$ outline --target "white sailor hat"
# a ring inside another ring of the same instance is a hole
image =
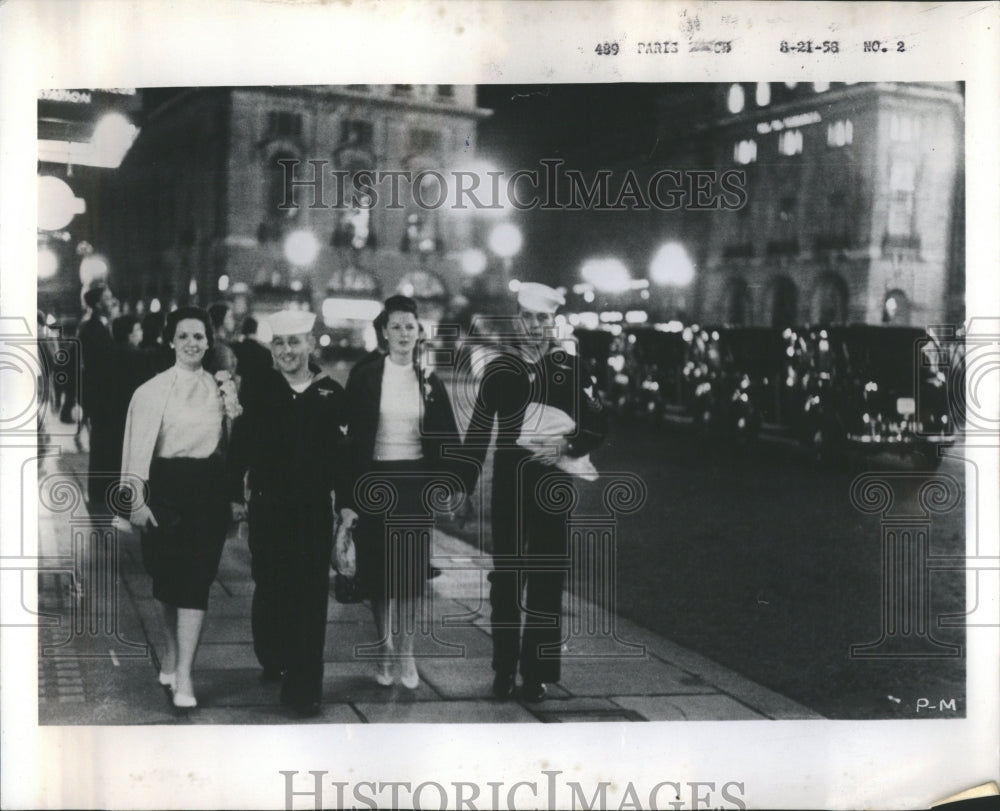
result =
[[[559,291],[544,284],[529,282],[522,282],[519,287],[517,299],[519,307],[528,311],[552,314],[556,312],[557,308],[565,304],[565,298]]]
[[[312,332],[316,317],[314,313],[303,310],[282,310],[270,315],[266,320],[272,335],[288,335],[307,334]]]

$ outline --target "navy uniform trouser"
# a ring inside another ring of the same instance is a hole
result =
[[[546,499],[539,493],[558,481],[559,485],[572,487],[569,477],[558,473],[554,468],[529,461],[516,465],[499,458],[495,466],[491,509],[492,515],[494,570],[490,573],[491,626],[493,645],[493,670],[511,676],[519,669],[524,681],[557,682],[560,677],[560,648],[563,640],[562,595],[568,565],[567,512],[559,509],[558,498]]]
[[[294,702],[312,702],[321,700],[332,537],[332,512],[329,497],[294,503],[280,503],[255,494],[251,501],[249,516],[249,544],[252,556],[251,570],[255,586],[252,604],[252,628],[256,657],[265,670],[286,671],[282,695]]]

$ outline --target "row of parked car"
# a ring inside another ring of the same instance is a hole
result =
[[[788,327],[784,328],[687,326],[674,324],[630,326],[613,335],[611,331],[578,329],[574,333],[578,353],[592,365],[605,403],[619,414],[695,424],[744,445],[766,436],[793,441],[818,460],[842,459],[850,449],[893,453],[911,457],[920,467],[935,468],[940,462],[939,448],[953,444],[961,399],[951,395],[963,385],[955,341],[944,342],[920,328],[869,325]]]

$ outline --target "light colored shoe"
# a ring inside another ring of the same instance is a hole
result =
[[[176,708],[193,708],[197,707],[197,698],[192,694],[184,694],[175,692],[173,696],[173,703]]]
[[[402,660],[401,667],[401,676],[400,680],[404,687],[411,690],[416,689],[419,685],[419,676],[415,662],[412,657],[407,657]]]
[[[176,686],[176,672],[167,674],[161,671],[158,677],[159,683],[173,691]]]
[[[394,678],[391,669],[391,664],[388,662],[378,662],[376,666],[374,677],[376,682],[381,686],[386,687],[392,686],[394,682]]]

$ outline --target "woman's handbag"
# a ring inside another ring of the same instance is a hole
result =
[[[345,521],[341,521],[336,533],[334,547],[334,568],[342,575],[349,578],[355,577],[357,573],[356,552],[353,534],[355,524]]]
[[[337,571],[334,578],[334,595],[336,602],[344,604],[360,603],[364,598],[363,591],[360,580],[357,576],[356,552],[354,540],[354,522],[341,521],[338,527],[335,538],[333,554],[334,558],[333,563],[334,567]]]

